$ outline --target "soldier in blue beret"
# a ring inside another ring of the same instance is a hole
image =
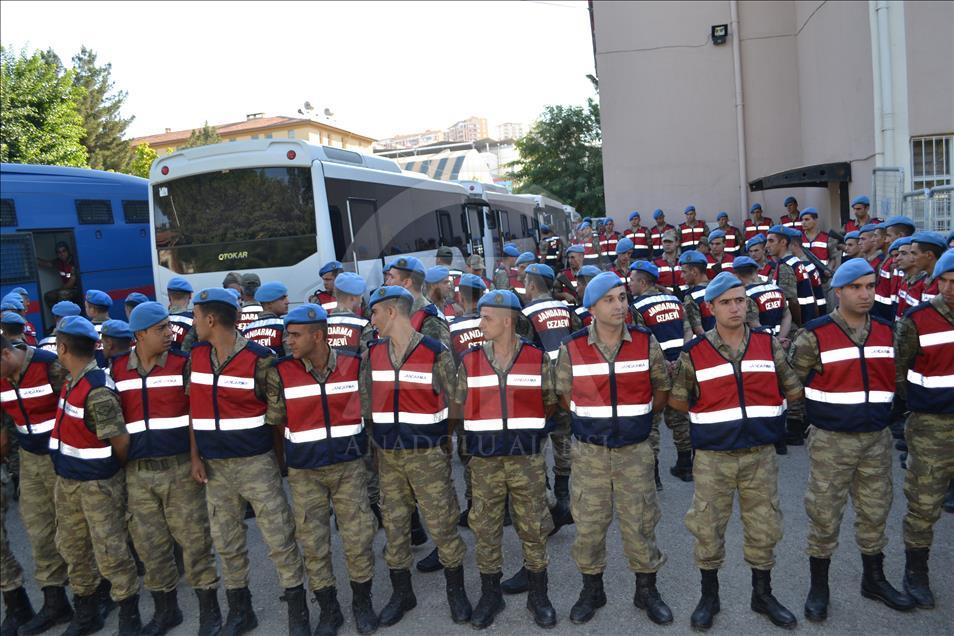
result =
[[[26,320],[18,313],[14,311],[3,311],[0,315],[0,330],[5,338],[12,342],[25,342],[24,334],[24,330],[26,326]]]
[[[112,306],[113,302],[109,295],[102,291],[98,290],[90,290],[86,293],[85,300],[85,312],[90,322],[96,325],[100,325],[109,319],[109,310]]]
[[[124,303],[124,308],[127,321],[133,308],[142,303],[150,301],[146,295],[139,292],[133,292],[126,296]]]
[[[111,319],[103,323],[100,329],[100,333],[103,346],[103,356],[106,362],[107,368],[115,356],[121,355],[129,351],[132,345],[134,338],[127,322],[115,319]]]
[[[425,289],[424,294],[440,311],[445,320],[449,322],[462,310],[454,301],[454,296],[450,271],[446,266],[436,266],[428,269],[425,275]]]
[[[520,255],[520,251],[515,245],[508,243],[504,247],[496,268],[493,274],[493,286],[497,289],[512,289],[518,285],[517,276],[517,271],[515,265],[516,260]]]
[[[51,312],[55,320],[55,324],[49,335],[40,340],[37,345],[39,349],[53,353],[56,353],[55,327],[65,316],[79,316],[82,312],[81,308],[77,304],[70,301],[59,301],[52,307]]]
[[[584,260],[584,247],[580,244],[573,244],[566,249],[566,268],[557,274],[554,285],[554,297],[564,301],[570,306],[580,306],[578,287],[579,283],[577,277]]]
[[[776,225],[769,230],[766,240],[766,253],[775,261],[773,282],[781,288],[790,307],[795,325],[801,326],[817,316],[817,306],[809,275],[800,260],[792,254],[791,245],[794,238],[787,227]]]
[[[287,287],[283,283],[276,281],[271,281],[263,284],[255,291],[255,300],[262,306],[262,311],[256,320],[252,322],[242,330],[242,335],[247,339],[272,350],[276,356],[281,357],[285,356],[285,344],[284,325],[282,318],[288,311],[289,304]]]
[[[319,275],[322,280],[324,288],[323,290],[316,290],[308,299],[310,303],[315,303],[321,305],[327,312],[331,312],[336,306],[335,295],[336,278],[343,272],[343,264],[339,261],[333,260],[324,264],[319,270]]]
[[[193,291],[193,287],[185,278],[176,276],[170,279],[167,285],[169,324],[173,337],[172,350],[181,350],[187,354],[195,340],[195,331],[193,327],[193,321],[194,317],[190,307]]]
[[[802,226],[798,202],[794,196],[787,196],[783,202],[786,212],[779,220],[779,224],[784,227],[796,229],[800,233]]]
[[[420,260],[412,256],[398,258],[391,262],[391,266],[385,277],[385,284],[389,286],[396,286],[405,289],[413,298],[411,322],[413,327],[424,335],[437,340],[449,348],[450,340],[447,322],[438,306],[431,301],[424,293],[426,271]]]

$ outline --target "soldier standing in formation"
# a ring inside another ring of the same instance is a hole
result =
[[[261,305],[262,309],[256,320],[250,323],[242,332],[243,337],[272,351],[276,356],[281,357],[285,355],[285,347],[284,324],[282,318],[288,311],[289,301],[287,288],[282,282],[272,281],[262,285],[255,291],[255,300]]]
[[[173,339],[171,347],[173,351],[182,349],[186,354],[188,350],[185,343],[187,336],[191,334],[191,340],[194,341],[193,314],[189,309],[192,300],[193,288],[187,280],[178,276],[170,279],[167,285],[169,321]]]

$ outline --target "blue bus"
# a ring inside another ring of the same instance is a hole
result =
[[[0,295],[5,295],[18,286],[29,291],[31,301],[27,318],[34,324],[41,336],[51,329],[53,322],[49,309],[59,299],[69,299],[80,304],[85,290],[100,289],[114,298],[111,317],[125,319],[123,301],[130,292],[138,291],[154,299],[149,225],[148,180],[132,176],[89,169],[20,164],[0,164]]]

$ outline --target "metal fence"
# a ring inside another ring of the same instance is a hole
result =
[[[872,201],[871,212],[872,216],[884,219],[901,214],[904,191],[904,171],[898,167],[881,167],[873,169],[872,182]]]
[[[904,193],[902,197],[902,212],[914,221],[918,229],[923,229],[937,231],[945,234],[954,229],[954,212],[952,212],[952,195],[954,195],[954,186],[939,186],[934,188]]]

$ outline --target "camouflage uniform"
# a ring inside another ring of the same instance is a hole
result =
[[[295,519],[295,533],[302,550],[310,589],[317,590],[335,586],[331,555],[331,533],[330,514],[332,505],[343,546],[350,580],[357,583],[369,581],[373,575],[374,561],[372,543],[378,526],[371,511],[367,489],[368,473],[362,460],[353,460],[310,469],[289,468],[288,481],[292,495],[292,508]],[[269,370],[267,391],[271,424],[283,427],[288,419],[279,372],[274,367]],[[331,348],[327,368],[317,371],[308,359],[302,359],[305,369],[320,382],[324,382],[336,367],[336,352]]]
[[[126,501],[124,472],[120,470],[109,479],[85,481],[57,477],[54,492],[56,515],[55,543],[67,564],[70,585],[77,596],[89,596],[95,592],[102,576],[111,581],[111,597],[118,602],[138,593],[139,582],[135,563],[129,550],[125,515]],[[85,407],[85,421],[88,428],[103,442],[126,433],[120,402],[116,393],[106,386],[90,390]],[[68,386],[71,390],[86,373],[99,368],[93,358],[76,378],[71,378]]]
[[[655,527],[661,515],[654,479],[654,456],[651,445],[647,442],[612,448],[573,440],[573,477],[571,481],[571,507],[577,531],[572,550],[572,555],[581,574],[601,574],[606,568],[606,535],[613,518],[614,504],[618,516],[624,551],[632,571],[638,573],[655,573],[667,559],[656,545]],[[670,391],[671,383],[663,353],[655,338],[650,336],[649,366],[653,391]],[[555,373],[556,393],[568,397],[572,391],[572,367],[567,347],[562,345]],[[590,327],[587,344],[596,346],[606,360],[613,363],[623,343],[612,347],[600,342],[595,328]],[[623,340],[632,340],[629,330],[624,327]]]
[[[427,336],[441,343],[449,349],[451,349],[449,327],[447,321],[439,317],[429,316],[423,321],[420,331],[422,335]],[[420,309],[432,303],[426,296],[421,295],[416,298],[412,304],[411,311],[412,315]]]
[[[17,560],[10,547],[5,526],[7,515],[7,488],[5,484],[0,486],[0,513],[2,517],[0,521],[0,592],[7,592],[18,589],[23,586],[22,568]]]
[[[940,517],[941,509],[950,482],[954,477],[954,415],[933,413],[913,412],[908,417],[904,435],[908,446],[908,468],[905,475],[904,492],[908,503],[907,512],[903,521],[903,536],[907,549],[930,548],[933,541],[933,527]],[[916,356],[921,353],[917,329],[910,318],[905,318],[897,324],[896,341],[897,396],[906,397],[907,371],[913,367]],[[939,295],[929,302],[950,322],[954,324],[954,312],[944,301],[943,297]]]
[[[885,528],[893,497],[891,474],[891,437],[889,429],[870,432],[840,432],[811,427],[808,444],[810,470],[804,504],[809,518],[808,555],[816,558],[829,559],[835,551],[845,504],[850,492],[856,515],[855,529],[857,545],[863,554],[879,554],[887,544]],[[790,356],[791,364],[803,384],[812,372],[822,372],[818,341],[813,332],[803,331],[795,341]],[[870,332],[870,319],[859,329],[855,330],[847,324],[839,312],[835,311],[829,315],[857,346],[863,346]]]
[[[743,545],[744,558],[751,567],[760,570],[770,570],[774,564],[774,547],[782,536],[782,514],[778,494],[778,467],[774,448],[770,444],[743,449],[724,451],[695,450],[693,469],[695,489],[691,506],[685,517],[685,524],[695,537],[695,560],[700,570],[720,569],[724,561],[725,530],[732,512],[734,492],[738,491],[744,536]],[[691,404],[698,395],[694,366],[688,353],[683,351],[670,398]],[[802,386],[788,362],[780,345],[773,339],[773,356],[782,394],[787,395],[801,390]],[[744,339],[737,351],[725,344],[715,328],[707,332],[706,336],[719,353],[733,364],[736,371],[747,347],[750,331],[746,326]]]
[[[473,486],[473,509],[468,520],[476,538],[476,563],[481,574],[494,574],[502,571],[502,539],[506,500],[510,495],[513,523],[522,546],[525,566],[528,571],[539,572],[547,569],[548,561],[546,548],[548,536],[553,527],[546,496],[546,468],[544,454],[536,454],[484,457],[470,457],[469,464]],[[543,399],[546,408],[557,405],[558,399],[554,389],[551,365],[545,355],[541,370]],[[502,375],[508,373],[513,360],[499,361],[494,358],[493,343],[485,342],[482,346],[493,368]],[[455,401],[461,404],[465,402],[468,390],[466,369],[462,364],[457,373]]]

